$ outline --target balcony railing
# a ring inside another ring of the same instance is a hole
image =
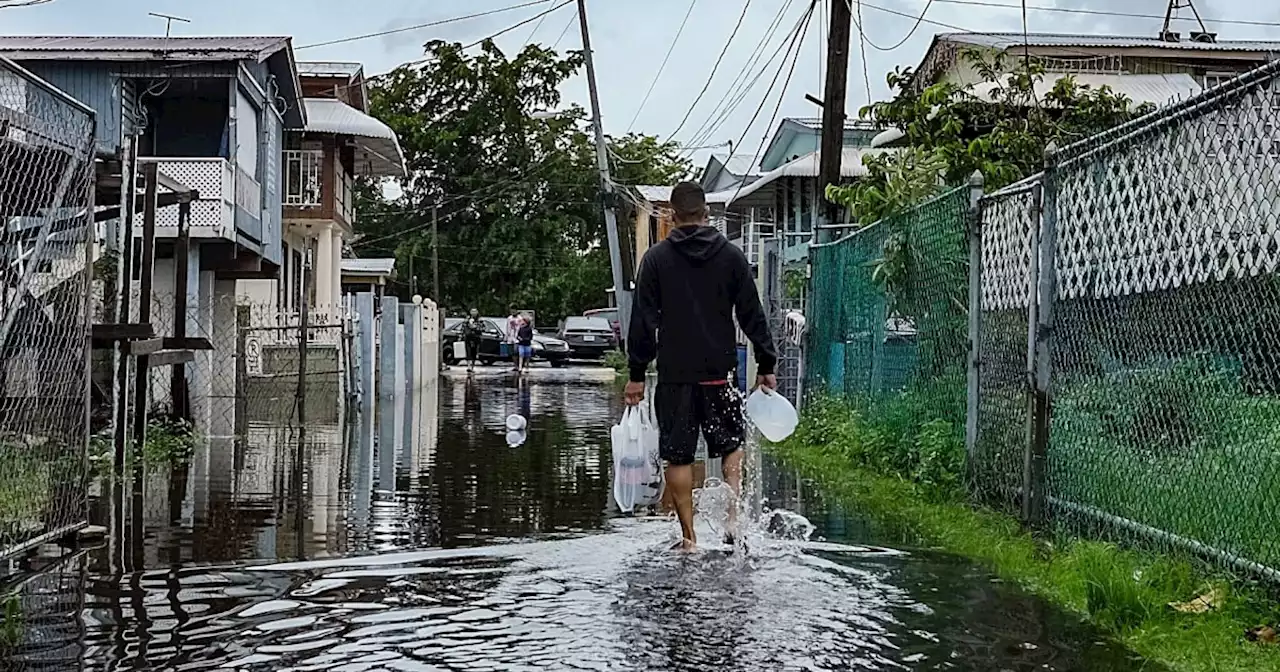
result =
[[[235,226],[234,207],[237,201],[238,181],[232,166],[226,159],[214,157],[206,158],[179,158],[147,157],[138,159],[142,163],[156,163],[160,173],[198,192],[199,198],[191,203],[189,223],[189,236],[200,238],[218,238],[235,239]],[[158,210],[156,216],[156,231],[158,238],[176,237],[178,233],[178,207],[165,207]],[[140,217],[135,220],[135,234],[141,236],[142,226]]]
[[[323,150],[284,150],[283,155],[285,182],[284,205],[298,208],[320,207],[322,203],[322,169],[324,154]]]

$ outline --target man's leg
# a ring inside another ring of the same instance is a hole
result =
[[[660,457],[667,463],[666,474],[666,488],[670,491],[680,525],[684,550],[692,550],[697,543],[694,528],[693,487],[693,464],[695,460],[697,447],[698,426],[694,404],[695,399],[693,386],[659,383],[656,388],[653,403],[659,429]]]
[[[668,465],[666,469],[666,487],[671,489],[683,540],[682,546],[684,550],[692,550],[696,545],[696,535],[693,523],[693,465]]]
[[[701,387],[700,412],[702,419],[702,430],[707,438],[709,457],[720,457],[722,474],[732,493],[727,514],[727,535],[735,539],[739,533],[738,522],[743,480],[746,430],[745,419],[743,415],[741,395],[731,384]]]

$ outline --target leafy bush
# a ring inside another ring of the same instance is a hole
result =
[[[606,353],[603,361],[606,366],[615,370],[618,374],[623,375],[628,374],[628,363],[627,356],[621,350],[613,350]]]
[[[134,456],[140,452],[146,466],[156,468],[182,463],[191,456],[199,437],[191,423],[168,415],[161,414],[149,419],[146,441],[141,451],[131,451],[126,454],[126,466],[130,465]],[[108,473],[113,460],[114,446],[111,430],[107,429],[91,437],[89,444],[89,460],[91,475],[98,476]]]
[[[918,392],[903,394],[867,403],[852,403],[827,397],[814,400],[806,409],[801,424],[788,443],[839,455],[847,459],[853,466],[911,481],[942,497],[952,496],[961,490],[964,480],[966,453],[961,429],[950,420],[930,416],[928,399],[933,395]]]

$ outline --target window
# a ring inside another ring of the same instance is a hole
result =
[[[258,150],[262,139],[259,133],[259,109],[237,88],[235,117],[236,125],[236,164],[238,168],[254,179],[258,179],[259,173],[259,165]]]
[[[1206,73],[1203,77],[1202,85],[1206,89],[1215,87],[1238,76],[1238,73],[1218,71],[1211,71]]]

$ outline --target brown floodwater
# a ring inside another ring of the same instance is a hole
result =
[[[22,624],[6,635],[5,669],[50,670],[438,671],[447,670],[1158,670],[1079,621],[960,559],[916,548],[886,548],[856,514],[830,504],[781,466],[765,458],[760,487],[771,515],[755,531],[745,552],[730,553],[713,545],[691,557],[668,552],[675,531],[669,519],[620,517],[610,503],[608,430],[621,405],[614,385],[580,382],[568,373],[556,382],[518,386],[506,379],[444,380],[398,408],[382,408],[377,418],[296,428],[257,422],[245,441],[213,441],[199,448],[189,465],[148,476],[144,497],[113,506],[108,491],[95,503],[95,514],[107,523],[129,509],[139,514],[120,539],[98,548],[35,563],[13,605]],[[503,420],[514,412],[530,419],[522,444],[510,446]]]

